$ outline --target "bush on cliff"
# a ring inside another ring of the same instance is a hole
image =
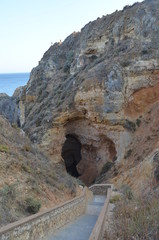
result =
[[[117,239],[123,239],[148,240],[158,240],[159,238],[159,207],[158,200],[159,194],[157,193],[153,193],[148,196],[141,196],[137,198],[134,198],[128,199],[127,196],[123,195],[123,198],[115,203],[115,207],[114,211],[113,218],[109,226],[110,230],[106,230],[105,234],[104,239],[108,240]]]
[[[36,199],[29,197],[31,198],[27,198],[25,201],[25,208],[28,213],[34,214],[38,212],[41,206],[41,204],[38,200],[34,200]]]

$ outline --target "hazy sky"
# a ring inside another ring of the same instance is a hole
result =
[[[63,40],[74,31],[80,31],[81,28],[90,21],[94,20],[102,16],[113,12],[117,9],[120,10],[126,5],[130,5],[137,1],[133,0],[0,0],[0,69],[0,73],[26,72],[30,72],[33,67],[37,66],[38,62],[42,57],[45,51],[50,47],[51,43],[58,42],[59,40]]]

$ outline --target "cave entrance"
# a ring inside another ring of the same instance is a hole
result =
[[[80,174],[78,172],[76,167],[79,162],[80,162],[81,158],[81,144],[75,136],[69,134],[67,135],[66,136],[66,140],[62,148],[62,154],[61,154],[64,160],[66,169],[69,174],[76,178],[80,176]]]

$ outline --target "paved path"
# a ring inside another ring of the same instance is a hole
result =
[[[107,197],[103,196],[95,195],[93,201],[88,204],[87,209],[85,214],[77,218],[74,222],[70,223],[62,228],[54,235],[53,235],[47,239],[50,240],[88,240],[94,226],[101,211],[101,210],[106,198]]]

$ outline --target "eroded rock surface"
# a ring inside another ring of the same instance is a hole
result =
[[[17,103],[17,99],[13,97],[9,97],[8,95],[4,94],[0,94],[0,115],[2,115],[6,117],[9,121],[11,123],[19,124],[19,116],[20,114]]]
[[[45,53],[38,66],[32,70],[31,76],[21,102],[21,106],[25,109],[25,115],[23,118],[23,125],[24,129],[33,141],[39,144],[42,149],[50,156],[54,162],[61,162],[61,157],[62,147],[68,134],[75,136],[81,145],[81,159],[76,167],[81,179],[87,184],[92,183],[100,173],[103,167],[107,162],[122,161],[134,136],[134,132],[139,122],[140,115],[142,118],[159,99],[158,89],[159,85],[159,4],[158,0],[146,0],[146,1],[125,7],[122,11],[117,11],[110,15],[105,16],[89,23],[79,33],[73,32],[63,43],[56,43]]]

